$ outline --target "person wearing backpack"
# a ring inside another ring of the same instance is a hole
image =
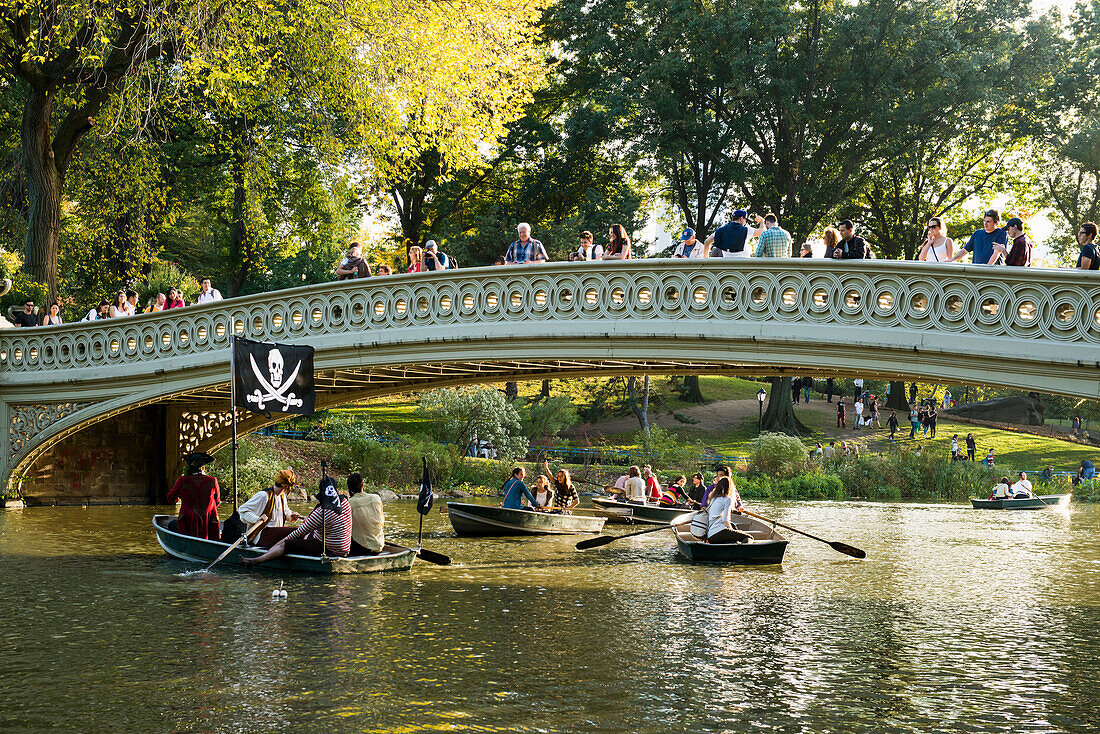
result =
[[[429,240],[425,243],[424,250],[424,259],[425,269],[429,271],[442,270],[446,270],[451,268],[451,258],[447,255],[439,251],[437,243],[433,240]]]
[[[368,277],[372,275],[369,264],[361,257],[361,246],[357,243],[353,242],[349,247],[344,259],[335,271],[340,281],[357,278]]]

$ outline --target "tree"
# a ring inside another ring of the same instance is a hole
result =
[[[562,430],[576,424],[578,420],[578,415],[569,398],[562,396],[556,396],[529,403],[524,409],[521,419],[523,423],[523,432],[529,439],[533,439],[553,436]]]
[[[792,395],[792,377],[771,377],[771,391],[769,395],[767,408],[762,417],[760,431],[765,432],[782,433],[794,436],[810,434],[810,430],[798,420],[794,413]]]
[[[650,396],[650,375],[645,375],[641,394],[639,395],[636,376],[630,376],[627,381],[628,404],[638,421],[643,432],[648,432],[650,428],[648,417],[648,412]]]
[[[502,459],[507,460],[524,456],[527,448],[527,440],[523,433],[521,419],[515,407],[497,390],[482,388],[455,389],[447,388],[426,393],[420,397],[420,409],[436,422],[435,428],[437,439],[452,442],[463,450],[476,441],[489,441],[494,445]]]

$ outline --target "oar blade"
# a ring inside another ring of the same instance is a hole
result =
[[[426,561],[437,565],[446,566],[451,564],[451,558],[443,554],[422,548],[417,549],[417,556]]]
[[[861,549],[854,547],[838,541],[829,542],[829,544],[832,548],[837,551],[858,559],[862,559],[866,558],[866,552]]]
[[[584,550],[604,546],[616,540],[619,536],[606,535],[608,536],[600,536],[583,540],[577,543],[574,547],[578,550]]]

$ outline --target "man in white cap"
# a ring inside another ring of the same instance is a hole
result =
[[[447,255],[439,251],[436,241],[432,240],[428,240],[425,244],[424,249],[424,258],[425,266],[428,271],[445,270],[449,268],[449,259]]]

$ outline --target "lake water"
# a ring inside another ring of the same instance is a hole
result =
[[[755,503],[755,511],[866,550],[869,558],[857,562],[809,539],[793,536],[783,567],[710,567],[685,564],[665,531],[581,553],[572,548],[579,538],[457,539],[445,517],[433,512],[426,525],[425,546],[455,558],[450,568],[419,563],[408,573],[322,578],[220,569],[209,575],[179,575],[194,566],[166,558],[152,537],[149,507],[46,508],[0,513],[0,732],[407,732],[442,731],[601,732],[1084,732],[1100,722],[1100,507],[1028,512],[976,511],[956,504]],[[415,504],[387,503],[388,535],[398,542],[415,542]],[[270,599],[281,578],[290,594],[282,603]]]

